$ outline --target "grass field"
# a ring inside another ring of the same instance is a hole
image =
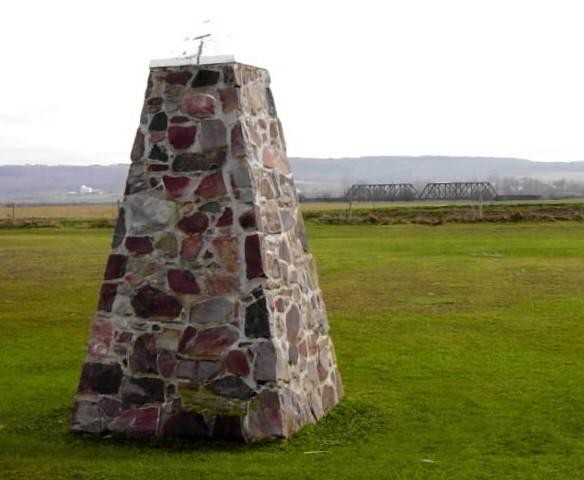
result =
[[[111,233],[109,229],[42,229],[0,230],[0,479],[291,479],[577,479],[584,470],[584,223],[534,223],[474,224],[367,226],[309,225],[309,240],[317,261],[347,395],[330,416],[316,426],[307,427],[289,441],[247,446],[223,444],[97,439],[67,433],[67,412],[75,390]]]

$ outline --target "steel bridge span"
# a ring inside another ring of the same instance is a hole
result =
[[[346,196],[349,202],[358,201],[402,201],[425,200],[481,200],[488,201],[497,199],[497,193],[490,182],[434,182],[426,185],[420,194],[413,184],[407,183],[383,184],[356,184],[351,186]]]

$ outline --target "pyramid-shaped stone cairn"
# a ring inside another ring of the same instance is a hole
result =
[[[147,436],[183,436],[251,441],[288,436],[307,423],[313,423],[333,408],[343,394],[314,260],[308,249],[295,187],[285,151],[284,139],[269,86],[268,71],[237,63],[151,68],[139,127],[134,143],[126,189],[113,239],[72,416],[71,429],[80,432],[116,432]]]

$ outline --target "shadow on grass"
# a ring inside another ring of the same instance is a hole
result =
[[[371,402],[348,397],[342,400],[333,411],[314,425],[307,425],[291,438],[247,444],[241,442],[210,439],[167,437],[135,437],[116,433],[96,434],[69,432],[68,427],[69,408],[54,409],[32,419],[24,425],[18,427],[10,428],[8,432],[37,438],[73,447],[121,448],[131,450],[139,450],[164,451],[168,453],[182,453],[194,450],[198,451],[238,453],[248,453],[252,451],[309,450],[325,450],[329,447],[363,442],[363,438],[383,431],[386,423],[384,412]]]

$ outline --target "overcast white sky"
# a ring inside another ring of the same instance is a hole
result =
[[[0,3],[0,50],[2,66],[0,81],[0,164],[44,163],[57,164],[127,163],[141,107],[150,58],[174,56],[184,48],[183,37],[200,33],[202,20],[211,19],[211,27],[219,39],[221,53],[235,53],[238,60],[269,68],[279,115],[283,123],[290,156],[332,157],[374,155],[442,155],[511,156],[543,161],[584,161],[584,27],[584,2],[561,0],[452,0],[262,1],[258,0],[72,1],[35,1],[19,0]]]

